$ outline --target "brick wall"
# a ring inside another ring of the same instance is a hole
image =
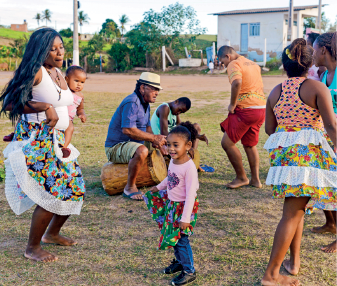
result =
[[[25,24],[11,24],[11,30],[26,32],[28,32],[28,30],[27,23],[23,23]]]

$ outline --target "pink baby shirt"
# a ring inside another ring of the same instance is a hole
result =
[[[175,202],[180,202],[185,201],[184,209],[182,214],[181,221],[186,223],[190,223],[191,216],[197,194],[199,187],[198,175],[196,167],[193,161],[190,159],[189,161],[183,164],[174,164],[172,159],[170,162],[168,170],[168,176],[156,187],[160,190],[167,189],[168,199]]]

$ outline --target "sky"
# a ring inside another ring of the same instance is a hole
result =
[[[151,9],[158,11],[164,6],[176,3],[178,0],[141,0],[123,0],[119,1],[109,0],[80,0],[80,11],[84,11],[90,17],[89,24],[84,24],[82,28],[82,33],[92,33],[99,32],[102,24],[107,18],[111,18],[118,24],[121,15],[126,14],[131,21],[126,27],[127,31],[135,24],[139,23],[143,18],[143,13]],[[0,0],[0,25],[20,24],[25,19],[28,23],[28,29],[34,29],[38,27],[37,21],[33,19],[35,15],[48,8],[52,13],[51,22],[48,22],[48,26],[58,30],[70,27],[73,20],[73,0]],[[193,7],[197,13],[197,17],[200,21],[200,26],[208,29],[207,34],[217,34],[217,17],[209,14],[214,13],[233,10],[278,7],[287,7],[289,4],[289,0],[272,1],[268,0],[211,0],[207,1],[195,0],[180,0],[179,3]],[[334,23],[337,13],[337,0],[323,0],[323,4],[329,4],[323,10],[328,18]],[[294,0],[294,6],[310,5],[314,5],[318,4],[319,0]]]

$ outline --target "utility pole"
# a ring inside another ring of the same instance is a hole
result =
[[[288,42],[292,42],[293,38],[293,13],[294,15],[293,6],[293,0],[290,0],[289,6],[289,10],[288,25],[287,40]]]
[[[321,23],[322,7],[322,0],[319,0],[318,13],[317,21],[316,25],[316,29],[319,29],[319,33],[321,33]]]
[[[79,49],[78,30],[78,0],[73,0],[74,6],[73,13],[73,65],[79,65]]]

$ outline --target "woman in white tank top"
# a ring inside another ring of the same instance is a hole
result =
[[[37,204],[32,220],[28,244],[24,254],[26,258],[38,261],[48,262],[57,260],[56,256],[42,249],[40,245],[41,240],[45,243],[54,243],[68,246],[76,244],[74,240],[64,237],[59,234],[61,228],[71,214],[79,214],[82,206],[85,192],[85,186],[80,168],[77,161],[79,153],[71,144],[68,148],[72,150],[70,158],[63,158],[61,149],[64,143],[64,130],[68,127],[69,119],[67,106],[73,104],[73,96],[66,83],[59,69],[62,65],[64,52],[62,37],[54,30],[47,27],[34,32],[31,36],[21,63],[17,71],[0,98],[3,104],[0,114],[9,110],[9,116],[13,123],[20,118],[15,130],[14,138],[4,151],[6,171],[5,188],[6,197],[11,208],[18,215]]]

